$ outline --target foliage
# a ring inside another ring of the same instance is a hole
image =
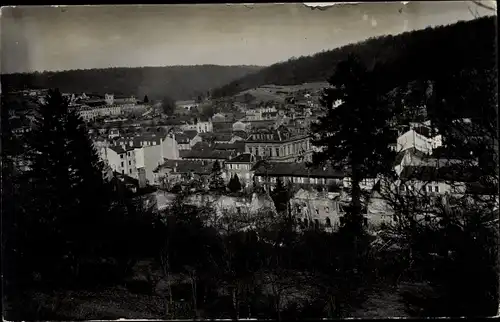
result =
[[[145,103],[149,103],[149,99],[147,95],[145,95],[143,101]]]
[[[21,90],[25,88],[59,88],[62,92],[77,93],[99,93],[104,96],[103,89],[116,95],[123,95],[141,97],[147,94],[150,99],[157,100],[161,99],[166,95],[171,97],[175,100],[185,100],[192,99],[198,93],[203,93],[211,88],[220,86],[253,72],[258,71],[261,67],[253,66],[228,66],[202,65],[200,66],[185,66],[151,67],[94,69],[54,72],[11,74],[2,74],[1,79],[3,92],[10,90]]]
[[[360,225],[361,199],[361,192],[359,184],[363,179],[390,172],[394,155],[389,148],[389,144],[396,141],[390,130],[389,122],[392,117],[392,112],[384,103],[380,94],[376,92],[375,81],[373,76],[356,56],[350,55],[347,60],[338,64],[335,75],[329,80],[331,86],[324,90],[322,102],[327,114],[319,117],[318,122],[311,124],[312,136],[312,145],[321,150],[313,154],[313,163],[318,164],[329,163],[334,167],[348,170],[351,178],[352,216],[353,224]]]
[[[230,180],[228,184],[228,187],[231,192],[238,192],[242,189],[242,185],[236,173]]]
[[[462,62],[476,63],[496,52],[491,50],[495,44],[496,34],[496,19],[491,16],[470,21],[457,23],[452,25],[407,32],[395,36],[390,35],[369,39],[359,43],[351,44],[335,49],[274,64],[236,80],[213,91],[213,96],[217,98],[227,96],[232,96],[243,91],[268,84],[285,85],[296,85],[304,83],[324,81],[335,73],[336,63],[344,61],[350,53],[356,54],[370,68],[376,65],[382,66],[384,76],[378,79],[389,90],[397,86],[418,78],[423,78],[439,73],[444,69],[460,69]],[[460,60],[452,60],[448,57],[454,57],[460,52]]]
[[[215,161],[212,170],[209,184],[210,190],[215,191],[224,191],[226,187],[222,175],[222,169],[220,163],[217,161]]]
[[[161,106],[162,112],[168,116],[172,116],[174,114],[176,105],[174,100],[171,98],[167,96],[166,96],[162,99]]]
[[[288,204],[292,196],[292,188],[290,185],[286,186],[285,187],[281,179],[282,178],[278,178],[276,185],[271,195],[278,213],[285,213],[285,215],[288,211]]]

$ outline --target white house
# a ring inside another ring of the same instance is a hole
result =
[[[213,132],[213,126],[212,119],[210,118],[201,117],[196,120],[196,130],[198,133],[202,133]]]
[[[427,154],[431,154],[433,149],[442,146],[442,135],[431,136],[427,136],[421,133],[423,132],[418,133],[418,130],[414,128],[404,133],[398,137],[397,142],[397,151],[403,151],[410,148],[415,148]]]
[[[246,188],[250,186],[252,181],[252,176],[251,172],[252,168],[256,161],[256,159],[254,155],[250,153],[243,153],[225,162],[226,170],[228,174],[228,180],[235,175],[237,175],[243,187]]]
[[[177,144],[174,134],[169,134],[164,137],[160,136],[151,137],[139,136],[119,139],[112,142],[103,141],[94,143],[99,152],[100,157],[110,166],[113,171],[128,175],[137,179],[139,175],[138,169],[144,168],[145,175],[147,180],[152,183],[154,178],[153,171],[156,167],[164,162],[164,159],[179,159],[179,153]]]

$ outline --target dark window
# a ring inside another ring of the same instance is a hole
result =
[[[435,192],[439,192],[439,186],[435,186]]]
[[[131,161],[129,159],[128,164],[131,165]]]
[[[316,210],[316,214],[319,214],[319,211],[316,207],[315,212]]]
[[[331,221],[329,217],[326,217],[326,225],[327,227],[331,227]]]
[[[276,155],[277,156],[279,156],[279,148],[277,148],[275,149]]]
[[[126,173],[124,172],[126,171],[122,169],[122,174]]]
[[[124,162],[122,160],[121,165],[121,167],[124,167]]]
[[[122,154],[120,154],[120,158],[123,159],[124,157],[124,155]]]
[[[132,172],[132,169],[129,169],[129,174],[133,173]]]

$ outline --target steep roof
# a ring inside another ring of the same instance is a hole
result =
[[[208,143],[201,141],[203,142],[198,142],[194,145],[192,146],[192,150],[201,150],[212,149]]]
[[[344,177],[344,172],[340,170],[329,167],[313,167],[315,166],[308,167],[305,163],[285,162],[268,162],[262,161],[255,165],[253,169],[256,175],[281,176],[294,176],[299,177],[322,178],[335,178],[339,179]]]
[[[185,132],[184,130],[184,135],[185,135],[191,140],[198,135],[198,132],[193,130],[186,130]]]
[[[134,147],[127,146],[126,145],[124,149],[122,146],[110,146],[109,148],[118,154],[120,154],[124,153],[128,151],[134,150]]]
[[[465,169],[457,165],[453,165],[437,168],[433,166],[412,166],[414,165],[404,167],[400,175],[400,179],[403,181],[412,180],[427,181],[425,182],[436,181],[468,182],[474,182],[478,180],[480,176],[479,169]]]
[[[214,146],[214,150],[230,151],[234,151],[242,153],[245,151],[245,142],[243,141],[237,141],[233,143],[216,143]]]
[[[221,151],[209,150],[203,149],[205,150],[183,150],[179,151],[179,156],[183,159],[215,159],[226,160],[230,158],[233,153],[234,152],[226,151]]]
[[[157,167],[153,172],[157,172],[161,169],[167,168],[170,169],[175,170],[176,173],[194,173],[199,175],[203,175],[210,174],[213,165],[211,162],[191,160],[166,160],[163,164]]]
[[[255,156],[253,154],[249,153],[243,153],[227,161],[226,163],[248,163],[255,162],[256,160]]]

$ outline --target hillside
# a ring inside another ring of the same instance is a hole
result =
[[[165,94],[177,100],[185,100],[192,99],[217,87],[222,86],[234,80],[245,76],[250,73],[258,71],[261,67],[253,66],[232,66],[200,65],[195,66],[144,67],[134,68],[115,68],[80,70],[73,70],[58,72],[11,74],[1,75],[2,93],[8,89],[37,88],[59,88],[62,92],[91,93],[97,93],[102,94],[106,92],[121,95],[136,95],[139,99],[146,95],[151,99],[161,99]]]
[[[266,84],[285,85],[293,85],[311,82],[320,82],[325,81],[333,74],[336,64],[346,58],[349,53],[356,53],[371,69],[375,66],[380,67],[382,81],[390,88],[415,79],[432,77],[447,70],[451,71],[469,67],[473,64],[474,68],[487,68],[495,54],[496,30],[496,17],[487,17],[465,22],[461,22],[451,25],[409,32],[394,36],[385,36],[369,39],[363,42],[347,45],[333,50],[321,52],[312,56],[302,57],[275,64],[262,69],[256,73],[247,75],[213,91],[213,97],[232,96],[247,90],[256,88]]]

